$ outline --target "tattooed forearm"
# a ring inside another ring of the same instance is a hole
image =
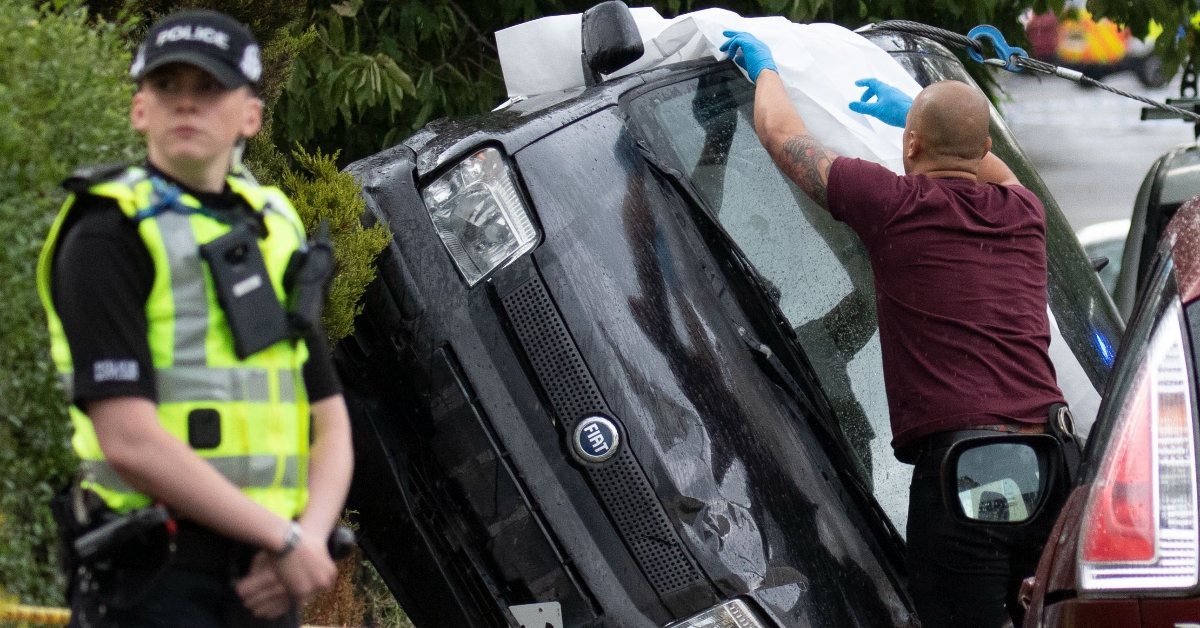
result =
[[[818,204],[823,208],[828,208],[827,192],[830,167],[836,156],[811,135],[804,134],[792,137],[783,144],[783,154],[779,164],[784,173]]]

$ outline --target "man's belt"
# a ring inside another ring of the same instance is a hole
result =
[[[907,444],[897,452],[897,458],[902,462],[910,464],[916,464],[936,451],[946,449],[955,443],[966,439],[993,436],[1000,434],[1041,434],[1047,432],[1046,424],[1041,422],[1035,423],[1014,423],[974,426],[968,429],[944,431],[927,435]]]
[[[974,426],[969,429],[935,433],[923,438],[922,449],[929,447],[935,450],[946,448],[955,443],[968,438],[988,436],[993,436],[997,433],[1008,434],[1043,434],[1047,432],[1047,426],[1045,422],[1036,423],[1014,423],[978,426]]]
[[[915,461],[914,480],[939,475],[942,461],[946,452],[953,444],[967,439],[984,438],[1009,434],[1047,434],[1047,423],[1010,423],[993,425],[975,426],[970,429],[937,432],[923,437],[906,449]]]

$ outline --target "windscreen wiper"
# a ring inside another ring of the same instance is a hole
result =
[[[755,299],[768,315],[771,323],[791,353],[791,359],[802,367],[809,389],[820,391],[819,381],[814,370],[807,360],[793,328],[779,305],[778,288],[758,271],[735,241],[716,218],[715,214],[682,173],[663,163],[639,138],[634,143],[650,166],[674,185],[680,193],[704,219],[710,231],[716,235],[727,255],[726,259],[740,277],[745,277]],[[832,407],[822,394],[818,396],[824,407],[816,407],[811,396],[801,389],[794,376],[781,360],[778,354],[739,324],[738,334],[755,357],[755,361],[770,379],[811,415],[818,418],[816,422],[829,440],[836,444],[841,455],[850,460],[852,455],[849,443],[836,420]]]

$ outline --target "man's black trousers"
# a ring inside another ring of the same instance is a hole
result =
[[[907,528],[907,562],[910,592],[923,628],[1001,628],[1012,618],[1014,625],[1021,626],[1025,612],[1018,600],[1019,588],[1023,579],[1034,574],[1039,558],[1062,504],[1061,491],[1054,491],[1036,520],[1025,526],[1004,528],[969,525],[952,519],[943,502],[937,469],[943,452],[935,452],[936,464],[924,459],[918,461],[910,488],[910,501]]]

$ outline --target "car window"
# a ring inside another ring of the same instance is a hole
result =
[[[865,247],[849,227],[836,221],[779,172],[757,139],[752,122],[753,90],[741,77],[717,74],[671,86],[648,95],[654,120],[685,174],[748,259],[777,290],[778,304],[793,328],[856,455],[861,476],[898,530],[904,531],[911,468],[896,461],[890,447],[891,433],[884,384],[871,269]]]
[[[867,252],[856,234],[814,203],[779,171],[757,139],[753,124],[753,87],[738,74],[718,72],[660,88],[640,96],[634,107],[643,127],[657,153],[680,169],[757,271],[772,284],[780,307],[793,329],[856,456],[859,475],[901,535],[905,532],[911,467],[896,461],[890,445],[891,435],[874,298],[873,277]],[[1055,362],[1059,384],[1082,426],[1090,426],[1100,399],[1094,382],[1076,352],[1093,350],[1090,343],[1068,342],[1083,333],[1072,327],[1062,332],[1062,318],[1050,313],[1052,325],[1051,359]],[[1067,321],[1076,325],[1080,316],[1069,316]]]

